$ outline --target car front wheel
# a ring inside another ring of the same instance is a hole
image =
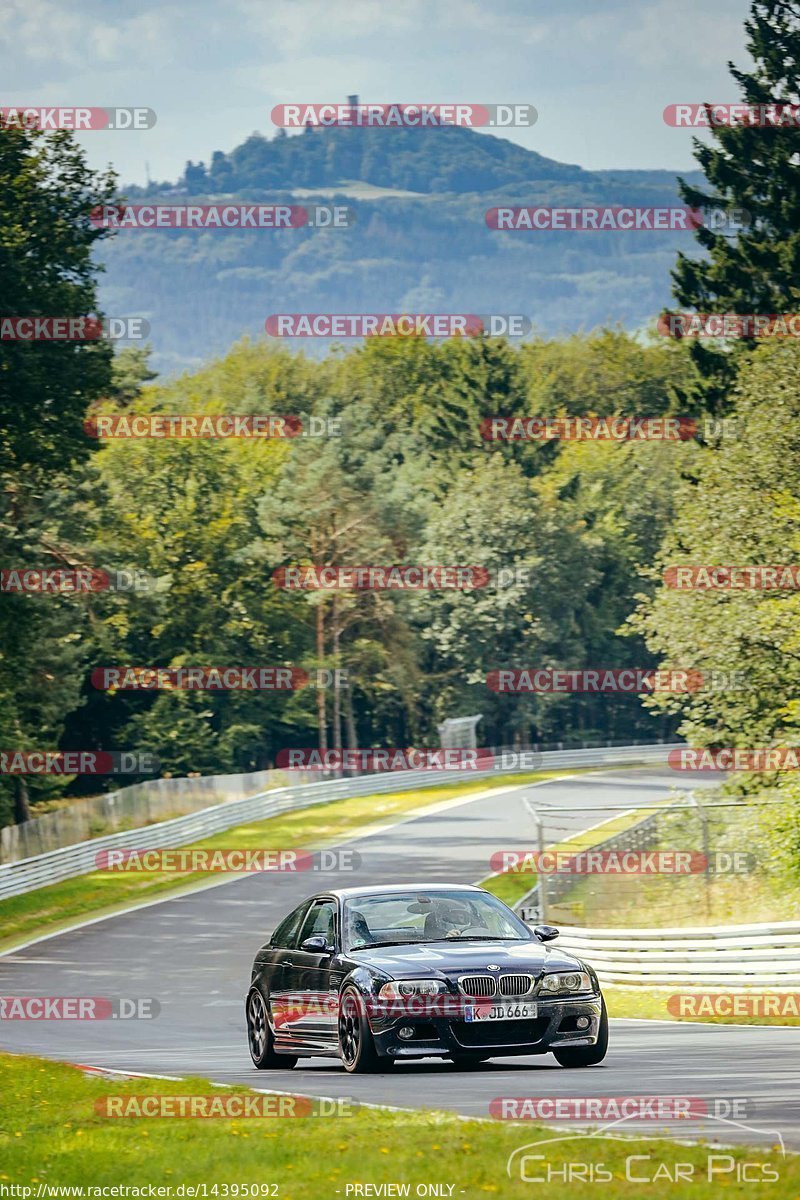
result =
[[[582,1047],[565,1047],[560,1050],[553,1050],[555,1059],[564,1067],[583,1067],[597,1065],[605,1058],[608,1047],[608,1020],[605,1002],[603,1001],[600,1020],[598,1039],[594,1045]]]
[[[289,1055],[279,1054],[275,1052],[272,1034],[268,1019],[266,1005],[263,995],[257,987],[253,987],[249,992],[246,1003],[246,1016],[249,1048],[254,1065],[259,1069],[291,1068],[295,1066],[297,1058]]]
[[[338,1023],[339,1045],[339,1053],[345,1068],[349,1073],[371,1073],[380,1069],[380,1062],[366,1015],[366,1010],[362,996],[354,987],[348,987],[343,992],[340,999]]]

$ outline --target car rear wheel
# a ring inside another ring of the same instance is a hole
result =
[[[288,1055],[280,1054],[275,1052],[272,1034],[268,1019],[266,1005],[263,995],[257,987],[253,987],[248,995],[246,1003],[246,1014],[249,1049],[255,1066],[259,1069],[291,1068],[295,1066],[298,1058]]]
[[[339,1006],[338,1028],[339,1038],[339,1053],[345,1068],[349,1073],[371,1073],[380,1069],[381,1061],[376,1051],[374,1041],[366,1015],[366,1011],[362,996],[354,987],[347,987],[342,994]],[[392,1062],[387,1058],[387,1065]]]
[[[594,1045],[582,1047],[565,1047],[560,1050],[554,1050],[554,1056],[562,1067],[583,1067],[597,1065],[605,1058],[608,1047],[608,1021],[606,1007],[603,1000],[600,1020],[598,1040]]]

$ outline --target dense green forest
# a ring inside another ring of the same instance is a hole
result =
[[[485,687],[485,672],[506,665],[644,665],[652,662],[640,639],[617,636],[641,585],[636,568],[652,560],[673,513],[672,494],[682,469],[700,451],[692,443],[552,444],[486,442],[480,435],[481,418],[497,414],[673,411],[689,370],[688,357],[673,345],[641,346],[622,333],[514,348],[499,340],[472,339],[434,344],[418,338],[373,340],[362,349],[318,363],[267,345],[244,343],[196,374],[131,395],[144,360],[119,356],[128,391],[95,410],[301,414],[336,420],[340,436],[261,440],[119,440],[110,442],[68,479],[50,476],[30,500],[36,521],[17,544],[18,557],[29,560],[39,537],[59,561],[144,571],[153,589],[139,593],[4,597],[21,620],[61,622],[64,637],[40,644],[54,657],[38,667],[70,692],[62,733],[69,744],[149,748],[174,773],[246,770],[269,764],[281,746],[317,743],[316,692],[100,692],[88,679],[94,665],[290,664],[346,669],[357,744],[436,744],[436,723],[447,716],[483,711],[482,740],[493,743],[649,736],[671,727],[644,712],[637,697],[518,697],[495,694]],[[485,566],[493,574],[489,586],[472,591],[328,593],[283,591],[271,581],[275,567],[300,562],[344,564],[412,563]],[[64,679],[65,641],[71,649],[70,667]],[[325,638],[319,654],[317,608]],[[526,569],[508,585],[512,568]]]
[[[27,494],[19,538],[6,547],[6,559],[140,569],[148,590],[75,596],[6,595],[6,619],[23,639],[4,671],[3,688],[12,691],[37,645],[27,684],[59,699],[47,740],[65,747],[148,748],[171,773],[249,770],[273,763],[280,747],[317,745],[319,691],[99,691],[89,680],[95,666],[289,665],[346,669],[351,684],[342,697],[342,741],[360,745],[437,745],[436,724],[445,717],[482,712],[481,742],[494,744],[664,737],[675,731],[678,711],[689,713],[685,731],[704,741],[740,744],[743,729],[758,728],[762,740],[793,728],[795,659],[784,652],[796,637],[795,598],[779,595],[679,593],[661,587],[652,563],[752,561],[750,524],[723,516],[751,511],[771,561],[791,561],[797,535],[796,458],[785,454],[786,437],[797,439],[800,359],[793,346],[765,346],[746,364],[730,419],[759,420],[754,441],[486,442],[479,431],[485,415],[678,413],[695,370],[681,345],[642,345],[619,331],[513,348],[500,340],[378,340],[321,364],[264,344],[241,343],[223,359],[172,384],[135,384],[145,360],[123,354],[102,412],[313,414],[331,421],[339,436],[277,439],[113,440],[67,477],[51,474]],[[486,688],[486,674],[500,667],[617,667],[656,665],[747,671],[748,690],[662,698],[653,714],[635,695],[503,695]],[[477,565],[489,568],[490,585],[471,591],[293,593],[275,586],[274,569],[294,563]],[[22,718],[13,745],[44,741],[32,707]],[[328,744],[334,744],[332,695],[327,692],[325,716]]]

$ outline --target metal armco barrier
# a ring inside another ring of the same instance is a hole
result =
[[[95,870],[96,857],[100,851],[121,848],[162,849],[185,845],[238,825],[340,799],[383,793],[399,792],[478,778],[505,781],[512,772],[507,771],[503,777],[492,769],[482,771],[462,770],[446,771],[430,770],[382,773],[275,789],[242,799],[219,804],[188,815],[141,828],[96,838],[15,862],[0,865],[0,900],[17,895]],[[570,767],[660,763],[666,761],[669,751],[681,746],[672,744],[547,751],[539,753],[535,769],[543,770]]]
[[[557,945],[590,963],[596,970],[601,983],[643,986],[686,985],[709,988],[734,987],[796,988],[800,983],[800,921],[762,924],[654,929],[625,929],[562,927]]]
[[[74,799],[64,806],[21,823],[3,826],[0,830],[0,864],[14,862],[40,855],[86,840],[183,816],[218,804],[249,797],[275,788],[316,781],[317,777],[301,771],[264,770],[259,772],[150,779],[91,797]]]

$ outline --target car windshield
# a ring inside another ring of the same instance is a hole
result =
[[[445,941],[530,940],[531,931],[497,898],[482,892],[448,891],[420,892],[377,894],[346,899],[343,910],[343,923],[345,950],[355,950],[380,945],[384,946]]]

